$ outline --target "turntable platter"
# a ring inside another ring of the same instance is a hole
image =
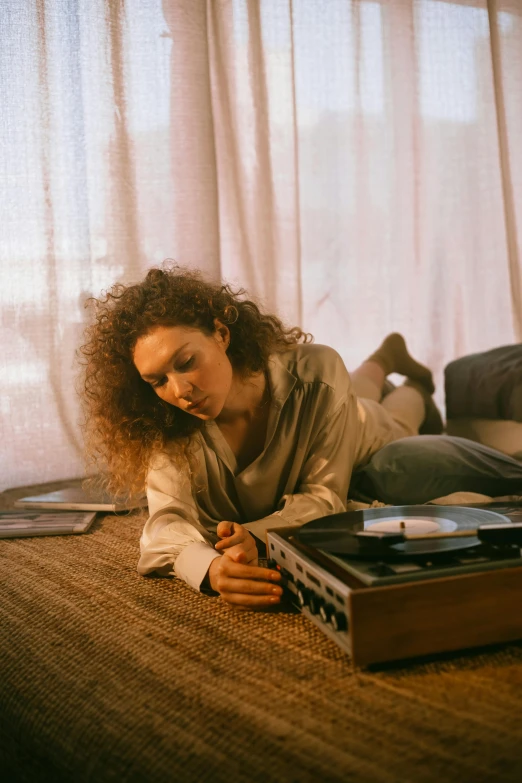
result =
[[[362,548],[356,533],[366,531],[429,536],[423,540],[401,542],[385,548],[386,558],[399,559],[420,556],[439,556],[479,545],[479,539],[472,535],[465,538],[439,537],[429,540],[430,534],[452,533],[465,530],[474,530],[482,525],[504,525],[512,523],[508,518],[490,510],[453,506],[401,506],[377,508],[326,516],[303,525],[297,534],[298,541],[331,554],[352,558],[368,559],[368,548]],[[381,548],[379,558],[384,553]]]

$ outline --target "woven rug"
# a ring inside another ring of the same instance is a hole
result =
[[[522,643],[372,671],[354,672],[347,656],[305,618],[289,609],[253,614],[227,609],[220,599],[199,595],[178,580],[140,577],[136,571],[139,537],[143,522],[138,516],[106,516],[99,519],[87,535],[0,540],[0,778],[7,781],[93,781],[219,783],[223,781],[275,783],[319,781],[405,783],[521,781],[522,774]]]

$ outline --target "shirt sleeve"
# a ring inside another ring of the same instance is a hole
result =
[[[299,478],[299,484],[295,493],[283,495],[279,509],[269,516],[242,525],[258,538],[264,542],[267,530],[277,527],[300,525],[317,518],[345,511],[349,484],[354,463],[357,446],[357,429],[359,425],[356,396],[351,389],[330,415],[326,416],[310,448]]]
[[[143,575],[155,572],[164,576],[177,576],[198,591],[213,559],[223,556],[214,549],[211,540],[211,536],[199,522],[197,510],[193,497],[188,473],[169,464],[159,468],[150,470],[147,479],[147,495],[150,515],[144,527],[140,541],[141,554],[137,568],[138,572]]]

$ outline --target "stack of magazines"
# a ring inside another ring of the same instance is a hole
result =
[[[85,532],[90,528],[98,512],[117,513],[146,505],[146,497],[127,504],[119,504],[106,495],[88,493],[79,485],[48,493],[20,498],[14,502],[15,510],[0,511],[0,538],[30,537],[35,536],[76,534]]]

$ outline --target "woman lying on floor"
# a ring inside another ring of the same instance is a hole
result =
[[[386,445],[420,432],[441,433],[443,424],[431,397],[434,388],[431,371],[411,358],[401,336],[393,333],[351,376],[333,348],[309,344],[310,337],[297,328],[285,329],[280,321],[225,285],[213,285],[197,273],[175,268],[168,270],[152,269],[140,285],[114,287],[97,306],[97,316],[82,351],[86,358],[85,395],[88,445],[108,477],[108,489],[116,494],[141,492],[146,483],[150,515],[142,535],[138,572],[177,576],[199,591],[213,590],[231,605],[254,609],[280,601],[279,574],[257,566],[266,529],[287,524],[299,524],[344,510],[352,471],[368,464],[372,456]],[[387,374],[394,372],[407,377],[406,384],[384,395]]]

